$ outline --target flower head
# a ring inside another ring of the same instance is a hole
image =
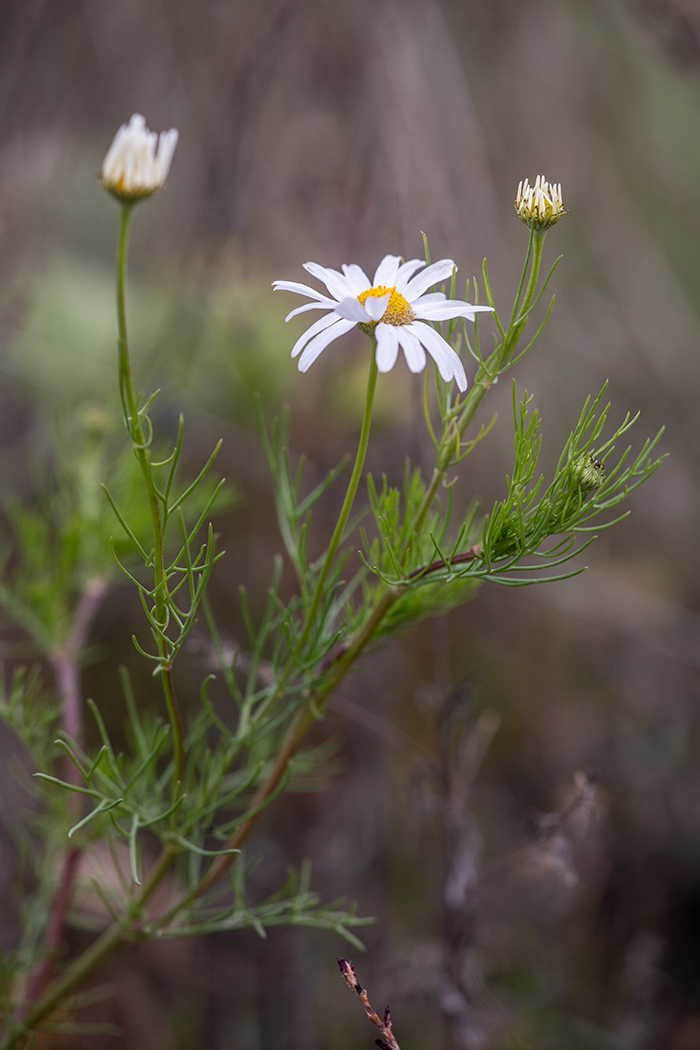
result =
[[[101,179],[105,188],[124,203],[134,203],[158,191],[165,183],[178,139],[178,131],[174,129],[158,134],[147,129],[144,116],[133,114],[128,125],[122,125],[116,134],[102,164]]]
[[[467,382],[462,362],[452,347],[428,322],[461,317],[473,320],[477,312],[493,308],[472,305],[464,301],[447,299],[443,292],[427,292],[435,284],[450,278],[456,267],[451,259],[445,259],[424,268],[425,262],[416,259],[402,262],[399,256],[387,255],[380,263],[371,282],[358,264],[344,265],[341,272],[308,261],[303,267],[327,287],[330,297],[304,284],[285,281],[273,281],[274,290],[286,290],[307,296],[313,301],[291,311],[286,320],[300,313],[317,309],[327,311],[326,315],[310,326],[292,348],[292,358],[301,353],[299,368],[304,373],[331,342],[357,325],[369,334],[374,334],[377,342],[376,359],[379,371],[387,372],[394,366],[401,346],[410,371],[417,373],[426,367],[425,349],[435,361],[443,380],[455,379],[460,390],[466,390]]]
[[[563,204],[560,184],[548,183],[543,176],[537,176],[534,187],[530,187],[527,179],[519,184],[518,190],[514,206],[520,219],[530,227],[539,230],[545,230],[556,223],[566,213]]]

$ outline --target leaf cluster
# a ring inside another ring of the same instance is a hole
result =
[[[121,545],[110,538],[109,546],[114,562],[137,588],[155,645],[155,652],[148,651],[134,637],[134,643],[139,652],[154,664],[154,676],[174,660],[196,621],[196,614],[215,564],[223,554],[216,552],[216,539],[212,525],[207,520],[215,504],[222,506],[235,500],[235,491],[230,486],[225,490],[225,479],[213,480],[210,473],[221,446],[219,441],[206,463],[192,481],[181,485],[178,477],[184,434],[184,420],[180,417],[176,443],[169,455],[161,460],[152,459],[151,452],[153,430],[147,411],[152,398],[140,409],[140,423],[146,425],[148,460],[152,484],[151,501],[157,503],[158,529],[150,547],[139,535],[134,523],[107,486],[102,486],[121,528]],[[164,567],[164,575],[151,586],[145,584],[120,555],[119,548],[125,541],[129,542],[131,558],[139,557],[147,573],[154,571],[157,543],[163,555],[170,550],[170,559]],[[197,538],[206,524],[206,535],[202,541]]]
[[[245,885],[246,871],[245,859],[242,854],[232,868],[228,884],[201,901],[193,901],[189,908],[183,910],[177,922],[168,927],[156,929],[155,933],[158,938],[167,939],[252,928],[264,940],[267,928],[283,925],[299,926],[334,931],[359,950],[365,948],[350,929],[371,925],[374,919],[357,916],[354,904],[348,907],[343,900],[321,904],[318,895],[310,891],[311,867],[309,862],[304,863],[299,872],[291,872],[287,881],[277,892],[259,904],[248,904]]]
[[[148,531],[148,508],[143,505],[140,479],[132,455],[113,440],[112,423],[106,413],[95,408],[85,409],[76,419],[55,421],[52,462],[37,463],[34,472],[35,497],[29,502],[7,495],[4,511],[12,540],[4,545],[0,590],[0,604],[13,621],[23,625],[42,654],[50,654],[65,642],[72,629],[75,606],[91,581],[101,580],[108,584],[117,575],[109,550],[110,538],[114,532],[114,518],[99,484],[107,483],[133,522],[133,533],[143,541]],[[130,560],[131,542],[120,534],[114,540],[118,557]]]
[[[612,467],[608,466],[617,444],[638,418],[626,417],[609,438],[599,444],[610,405],[601,406],[606,386],[595,399],[587,398],[577,424],[564,445],[552,480],[548,487],[537,471],[541,440],[539,412],[530,412],[531,397],[526,394],[519,404],[513,384],[513,407],[515,456],[512,473],[506,477],[507,493],[478,524],[474,508],[460,524],[456,536],[447,541],[447,527],[451,514],[451,489],[445,518],[426,516],[423,534],[408,545],[409,555],[401,564],[397,553],[406,545],[407,530],[416,502],[407,494],[403,520],[398,513],[399,494],[385,485],[381,497],[371,500],[378,534],[364,561],[387,586],[404,588],[409,594],[427,589],[424,611],[432,608],[436,587],[472,586],[487,579],[510,587],[562,579],[584,570],[580,568],[549,574],[573,559],[593,541],[584,534],[613,526],[629,513],[604,518],[656,471],[664,457],[654,459],[652,453],[663,431],[644,443],[638,454],[631,460],[631,448],[626,448]],[[590,463],[597,480],[590,482]]]

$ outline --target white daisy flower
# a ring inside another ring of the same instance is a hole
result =
[[[178,138],[178,131],[174,128],[160,134],[148,131],[143,115],[133,114],[128,125],[122,125],[116,134],[104,160],[101,171],[102,184],[114,195],[125,202],[133,203],[156,192],[165,184]]]
[[[378,266],[372,283],[358,264],[342,265],[343,273],[312,262],[305,263],[303,267],[327,287],[330,297],[304,284],[286,281],[273,281],[274,290],[285,290],[308,296],[312,301],[290,312],[287,321],[297,314],[316,309],[330,312],[310,326],[292,348],[292,358],[301,353],[299,368],[304,373],[331,342],[357,325],[367,332],[373,331],[377,341],[376,360],[379,371],[387,372],[394,366],[401,346],[410,371],[417,373],[426,367],[425,349],[435,361],[444,381],[455,379],[461,392],[467,389],[467,381],[463,365],[457,353],[428,322],[463,317],[473,321],[477,311],[491,311],[491,307],[472,305],[464,301],[447,299],[443,292],[427,292],[435,284],[451,278],[455,265],[451,259],[440,260],[418,273],[426,264],[418,258],[402,263],[400,257],[387,254]]]

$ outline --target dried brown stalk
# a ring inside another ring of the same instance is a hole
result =
[[[389,1006],[385,1008],[383,1019],[375,1012],[370,1003],[366,991],[357,979],[354,967],[345,959],[341,957],[337,959],[341,973],[349,986],[354,989],[360,998],[369,1019],[379,1030],[382,1037],[375,1039],[375,1043],[383,1050],[401,1050],[392,1030]]]

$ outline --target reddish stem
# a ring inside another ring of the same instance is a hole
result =
[[[76,847],[70,847],[64,855],[63,868],[58,889],[52,905],[51,921],[47,930],[45,946],[46,955],[38,970],[29,983],[19,1017],[24,1017],[31,1004],[47,987],[52,977],[54,964],[63,936],[65,914],[69,906],[81,851]]]
[[[448,562],[442,559],[438,559],[425,566],[415,570],[408,575],[408,580],[442,569],[447,568],[451,569],[452,565],[462,564],[475,559],[481,555],[483,547],[482,543],[480,541],[466,552],[454,556]]]
[[[96,577],[87,582],[75,609],[71,631],[64,643],[51,655],[51,664],[55,674],[57,691],[61,702],[61,721],[63,731],[82,748],[84,740],[80,659],[87,640],[92,621],[107,590],[107,581]],[[55,962],[63,937],[66,913],[71,901],[81,853],[80,847],[70,845],[64,855],[61,877],[51,907],[45,942],[45,957],[29,983],[20,1016],[25,1015],[34,999],[38,998],[51,981]],[[80,773],[67,754],[65,760],[65,780],[76,785],[80,782]]]
[[[50,658],[62,707],[62,729],[82,748],[84,740],[80,660],[81,655],[86,643],[91,623],[106,592],[108,585],[106,580],[97,577],[88,581],[76,607],[71,631],[64,643],[55,650]],[[66,781],[77,785],[80,781],[80,773],[66,755]]]

